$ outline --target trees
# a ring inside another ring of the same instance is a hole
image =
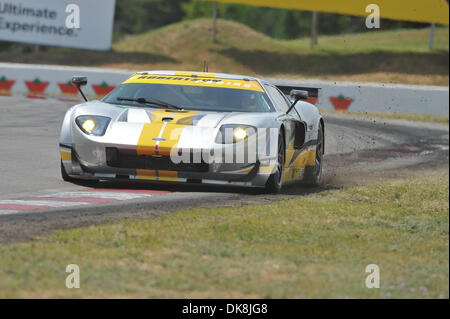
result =
[[[126,34],[136,34],[182,20],[185,14],[182,8],[182,4],[188,0],[121,0],[116,2],[116,9],[114,31],[116,33],[116,37]]]

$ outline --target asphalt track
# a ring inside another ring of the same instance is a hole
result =
[[[286,188],[282,195],[262,195],[250,190],[228,187],[208,187],[204,186],[103,182],[95,190],[84,186],[63,182],[60,176],[58,144],[59,132],[64,113],[73,103],[56,100],[39,100],[22,98],[0,97],[0,240],[7,238],[14,238],[13,234],[22,231],[26,224],[39,223],[41,231],[28,229],[27,239],[46,230],[73,227],[112,220],[119,218],[148,216],[142,213],[142,209],[153,209],[152,214],[176,208],[211,205],[228,205],[241,202],[249,203],[269,201],[283,198],[287,196],[295,196],[315,191],[295,186]],[[326,116],[325,175],[326,187],[342,187],[350,175],[384,171],[393,171],[419,165],[432,166],[438,163],[448,165],[448,127],[435,124],[419,123],[397,120],[383,120],[338,116]],[[23,199],[39,205],[47,198],[52,198],[57,208],[17,211],[5,209],[9,203],[21,204]],[[77,206],[69,204],[74,193],[83,195],[86,204]],[[115,194],[106,196],[102,192]],[[97,196],[87,192],[94,192]]]

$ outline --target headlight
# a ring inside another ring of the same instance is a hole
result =
[[[75,121],[79,128],[85,133],[89,135],[101,136],[105,134],[106,129],[111,119],[109,117],[97,116],[78,116]]]
[[[247,130],[239,127],[234,129],[234,138],[236,141],[240,141],[246,139],[248,136]]]
[[[252,126],[244,125],[239,125],[225,124],[227,125],[222,125],[216,138],[216,143],[226,144],[230,144],[246,140],[250,136],[256,133],[256,129]]]

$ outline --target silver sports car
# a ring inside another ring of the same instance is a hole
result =
[[[74,106],[67,111],[63,122],[60,139],[61,173],[65,181],[136,180],[234,185],[265,188],[269,192],[279,192],[283,184],[299,181],[311,186],[320,185],[322,178],[322,162],[324,151],[324,121],[316,106],[305,101],[310,97],[319,98],[321,90],[316,88],[278,87],[260,79],[236,75],[195,72],[151,71],[134,74],[100,101],[87,101],[80,87],[88,82],[85,77],[74,77],[72,81],[78,87],[86,102]]]

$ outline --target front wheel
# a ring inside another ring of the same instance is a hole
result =
[[[276,171],[272,174],[270,176],[266,184],[265,188],[268,193],[280,193],[282,186],[282,180],[284,168],[285,158],[285,143],[283,133],[282,135],[281,130],[278,139],[278,151],[277,158]]]
[[[304,183],[309,186],[316,187],[321,185],[323,181],[322,175],[323,165],[324,143],[324,138],[322,125],[320,122],[318,130],[318,136],[316,144],[316,148],[315,165],[313,166],[308,166],[305,168]]]

